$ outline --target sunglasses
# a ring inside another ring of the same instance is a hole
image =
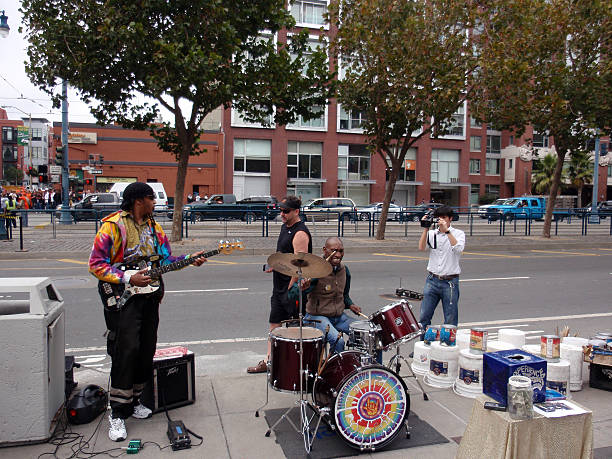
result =
[[[296,209],[281,209],[280,212],[285,214],[289,213],[294,210],[298,210]]]

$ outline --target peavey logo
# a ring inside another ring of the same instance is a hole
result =
[[[174,374],[178,374],[179,370],[179,367],[177,366],[170,368],[167,372],[166,376],[170,376]]]
[[[515,369],[513,376],[517,375],[529,377],[531,379],[532,385],[535,389],[543,390],[544,386],[545,373],[543,369],[536,370],[528,365],[524,365]]]

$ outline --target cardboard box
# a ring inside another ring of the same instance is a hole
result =
[[[507,387],[508,381],[511,376],[518,375],[529,377],[532,382],[534,403],[540,403],[545,401],[547,365],[546,360],[519,349],[512,349],[489,353],[485,353],[483,357],[483,392],[487,395],[503,405],[507,405]]]
[[[589,386],[591,387],[609,391],[612,391],[612,366],[599,365],[594,363],[590,363],[590,369]]]

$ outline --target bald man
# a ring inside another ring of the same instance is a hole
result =
[[[331,256],[329,261],[333,268],[332,273],[324,278],[305,280],[302,285],[303,294],[307,296],[305,320],[312,319],[320,322],[313,322],[314,326],[324,332],[329,324],[329,331],[327,335],[327,341],[333,347],[330,352],[343,352],[345,345],[344,339],[338,337],[341,332],[349,334],[349,326],[355,319],[348,316],[344,311],[349,309],[356,314],[361,313],[361,308],[354,303],[349,296],[351,277],[348,267],[343,264],[344,248],[341,240],[337,237],[331,237],[326,240],[323,250],[323,255],[326,259]],[[289,299],[297,299],[299,294],[297,284],[294,284],[289,292]]]

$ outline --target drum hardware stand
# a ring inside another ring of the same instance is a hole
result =
[[[404,356],[400,354],[400,347],[398,344],[396,347],[396,354],[392,356],[387,366],[392,367],[395,363],[395,370],[397,374],[401,376],[400,374],[401,364],[400,360],[403,360],[406,364],[410,373],[407,377],[412,377],[415,379],[416,383],[423,394],[423,398],[426,402],[429,400],[428,396],[420,382],[416,376],[409,363]]]

